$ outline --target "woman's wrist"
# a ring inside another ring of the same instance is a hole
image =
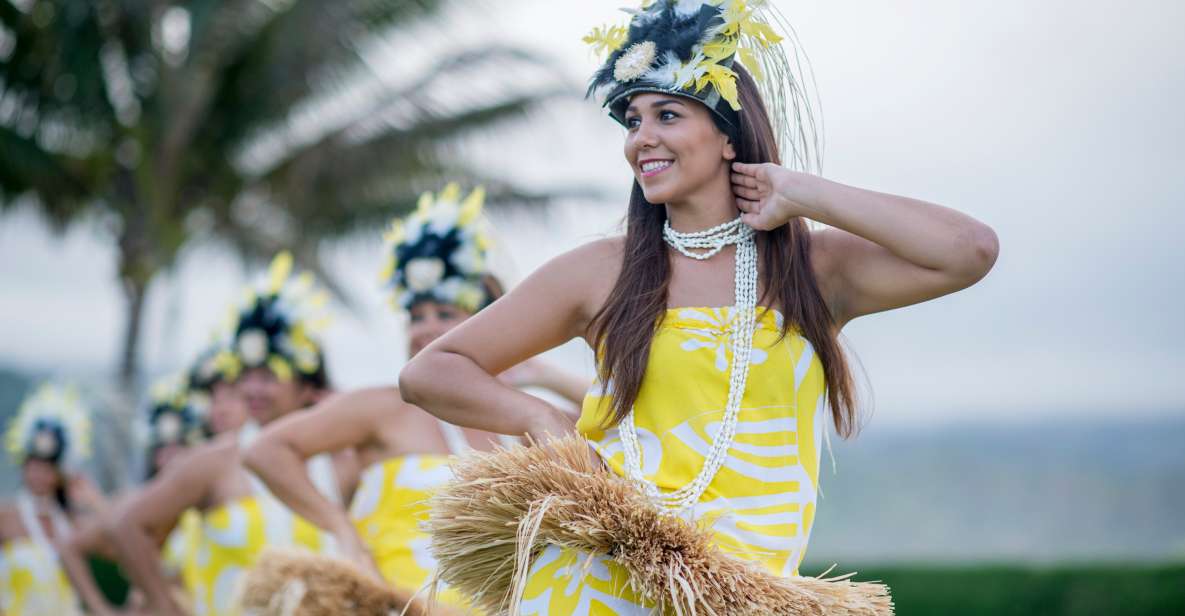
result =
[[[831,206],[836,200],[836,191],[843,186],[819,176],[801,174],[805,178],[801,197],[797,201],[803,210],[799,215],[824,224],[832,225]]]
[[[343,510],[335,507],[329,518],[329,523],[325,530],[335,537],[351,537],[355,535],[356,530],[347,513]]]
[[[570,415],[563,412],[546,402],[540,401],[541,403],[538,409],[533,412],[528,422],[526,433],[537,443],[545,442],[552,439],[561,438],[574,431],[575,427],[575,419]]]

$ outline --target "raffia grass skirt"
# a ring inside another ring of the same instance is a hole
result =
[[[403,614],[410,616],[455,616],[456,612],[440,607],[429,607],[429,599],[414,597],[410,594],[393,588],[367,574],[354,564],[345,560],[294,550],[268,549],[261,556],[258,563],[245,577],[239,591],[238,609],[243,616],[396,616]]]
[[[732,615],[797,615],[882,616],[894,613],[888,587],[879,583],[850,581],[850,575],[829,578],[777,576],[756,564],[727,554],[713,544],[711,532],[657,508],[636,485],[594,463],[586,440],[573,436],[535,447],[516,446],[488,453],[474,452],[453,461],[454,480],[433,495],[427,528],[438,564],[436,578],[466,596],[489,614],[518,614],[531,564],[548,544],[607,556],[628,571],[631,590],[661,613]]]

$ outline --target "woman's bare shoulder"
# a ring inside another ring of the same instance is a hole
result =
[[[608,237],[583,244],[556,257],[540,269],[540,273],[548,278],[555,292],[563,292],[566,296],[582,298],[587,313],[591,315],[604,303],[617,279],[622,266],[624,256],[624,237]]]
[[[604,275],[610,273],[615,277],[622,264],[624,249],[624,237],[618,236],[612,236],[584,243],[556,257],[549,262],[550,265],[575,273]]]

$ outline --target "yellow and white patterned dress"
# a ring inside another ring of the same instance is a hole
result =
[[[169,574],[180,577],[186,569],[193,566],[195,556],[201,540],[202,515],[197,509],[188,509],[182,515],[177,525],[167,537],[162,549],[161,559]]]
[[[300,548],[319,554],[335,555],[336,544],[332,536],[295,514],[269,493],[258,477],[250,476],[254,494],[203,512],[196,553],[182,569],[183,583],[193,602],[195,616],[238,616],[235,601],[241,577],[255,565],[262,551],[267,547]],[[322,455],[310,459],[307,463],[311,479],[321,492],[333,501],[341,501],[333,473],[333,464],[328,456]],[[247,446],[258,435],[259,427],[250,423],[239,431],[240,448]]]
[[[56,555],[28,539],[18,539],[6,543],[0,551],[0,613],[13,616],[49,614],[79,614],[77,600],[64,571],[60,566]]]
[[[382,575],[394,586],[415,593],[426,584],[436,568],[436,561],[429,549],[429,536],[420,527],[428,518],[428,499],[434,491],[451,479],[448,456],[435,454],[419,454],[396,457],[372,466],[364,473],[351,505],[350,513],[361,538],[371,552]],[[465,602],[451,589],[443,588],[438,597],[443,604],[462,608]]]
[[[198,616],[228,616],[236,613],[234,599],[241,577],[255,565],[261,552],[267,547],[299,547],[318,553],[332,552],[332,539],[312,524],[295,515],[268,495],[256,495],[234,501],[205,512],[201,526],[201,539],[191,563],[182,569],[183,583],[193,602],[194,613]]]
[[[31,501],[22,493],[18,498],[17,506],[28,537],[7,541],[0,549],[0,613],[9,616],[70,615],[81,614],[77,598],[61,565],[57,554],[48,540],[32,508]],[[60,512],[53,512],[52,516],[55,533],[60,535],[70,532],[68,523]]]
[[[759,309],[748,379],[734,441],[726,461],[690,515],[714,531],[717,546],[736,556],[757,562],[770,571],[781,576],[795,576],[806,549],[815,511],[821,441],[825,424],[825,381],[822,365],[809,342],[794,329],[781,338],[782,316],[776,311]],[[668,310],[653,340],[646,373],[634,409],[644,475],[664,491],[672,491],[690,482],[700,470],[720,424],[728,395],[731,354],[731,308],[679,308]],[[551,546],[531,565],[522,610],[523,615],[616,615],[652,613],[629,591],[626,571],[609,559]],[[585,399],[577,429],[594,444],[612,471],[624,477],[624,453],[617,428],[601,429],[610,405],[597,384]]]

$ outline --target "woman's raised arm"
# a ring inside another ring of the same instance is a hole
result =
[[[834,227],[813,234],[812,258],[823,293],[839,327],[859,316],[924,302],[971,286],[989,272],[998,256],[999,244],[995,232],[985,224],[957,210],[914,199],[849,186],[768,163],[755,165],[734,163],[731,181],[746,223],[758,229],[772,229],[799,215]]]

